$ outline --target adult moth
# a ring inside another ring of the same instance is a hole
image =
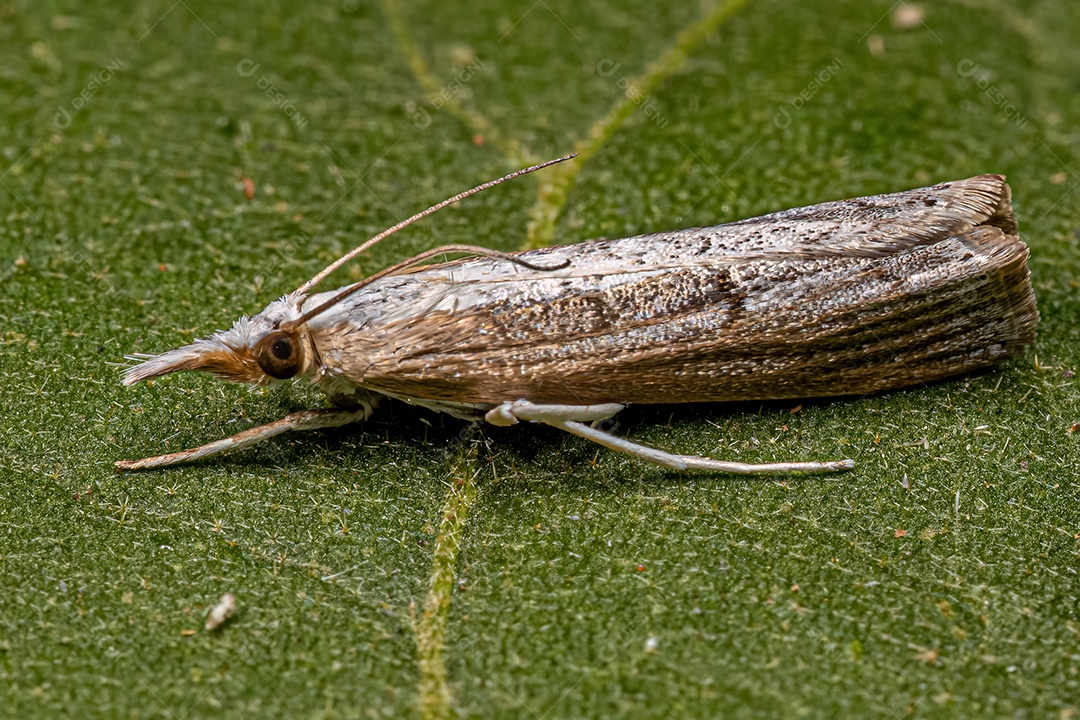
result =
[[[834,471],[853,467],[852,461],[747,464],[672,454],[630,442],[594,426],[631,403],[709,402],[863,395],[923,384],[986,368],[1015,355],[1033,341],[1038,317],[1027,265],[1028,248],[1020,239],[1004,176],[986,175],[904,192],[825,203],[716,226],[510,253],[454,244],[423,253],[337,291],[311,294],[312,288],[341,264],[400,228],[480,190],[552,163],[544,163],[487,183],[438,204],[377,235],[253,317],[242,317],[232,328],[156,356],[132,356],[145,361],[125,370],[124,385],[182,370],[203,370],[230,381],[261,384],[303,375],[323,389],[332,408],[303,411],[200,447],[115,465],[120,471],[161,467],[251,445],[286,431],[339,426],[367,419],[381,397],[391,397],[459,417],[508,426],[522,420],[542,422],[668,468],[747,473]],[[418,267],[423,261],[450,251],[480,256]]]

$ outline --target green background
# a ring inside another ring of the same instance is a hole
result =
[[[207,2],[82,3],[0,2],[0,404],[0,714],[13,717],[731,716],[1074,717],[1080,704],[1078,589],[1080,406],[1073,370],[1080,370],[1080,84],[1080,6],[1066,1],[967,0],[926,4],[923,22],[902,23],[917,7],[878,1],[580,4],[567,0],[449,3]],[[855,458],[856,471],[833,477],[754,479],[668,474],[544,427],[468,430],[461,422],[389,402],[364,426],[282,437],[250,451],[188,467],[118,476],[110,463],[206,442],[320,402],[302,383],[261,392],[186,375],[126,390],[117,382],[125,353],[164,351],[256,311],[380,228],[473,184],[577,148],[582,160],[468,200],[389,241],[335,276],[341,284],[436,243],[470,242],[503,249],[717,223],[808,203],[902,189],[994,171],[1009,174],[1043,320],[1035,348],[993,373],[886,396],[830,402],[632,408],[619,416],[618,433],[667,449],[746,461]],[[206,610],[226,591],[239,599],[235,619],[213,633],[202,629]]]

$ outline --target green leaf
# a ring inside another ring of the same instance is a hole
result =
[[[0,213],[0,403],[0,706],[13,717],[431,717],[1068,716],[1077,712],[1080,405],[1074,373],[1080,368],[1080,158],[1076,149],[1079,10],[1069,3],[988,0],[925,4],[840,0],[826,4],[720,0],[700,4],[531,2],[271,2],[247,6],[189,0],[181,3],[10,3],[0,6]],[[1029,356],[982,375],[890,395],[824,402],[632,408],[618,416],[617,434],[673,451],[748,461],[855,458],[858,469],[843,476],[760,480],[665,473],[544,427],[481,428],[389,401],[368,424],[283,437],[225,458],[157,472],[115,475],[111,462],[204,443],[323,402],[303,383],[262,391],[181,375],[127,390],[118,383],[124,354],[165,351],[257,311],[372,234],[447,196],[526,164],[576,150],[580,160],[467,200],[394,237],[337,274],[341,285],[436,244],[475,243],[505,250],[725,222],[789,207],[995,172],[1009,174],[1043,319]],[[235,616],[211,632],[205,614],[228,591],[238,599]]]

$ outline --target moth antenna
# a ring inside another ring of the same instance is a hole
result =
[[[442,201],[379,233],[347,253],[331,264],[311,279],[299,287],[296,292],[305,294],[335,270],[361,253],[387,237],[415,222],[447,206],[480,192],[512,179],[574,158],[579,153],[572,153],[556,159],[548,161],[515,171],[498,179],[489,181]],[[475,252],[474,249],[466,252]]]
[[[371,283],[382,278],[396,274],[432,257],[447,253],[465,253],[497,259],[505,260],[532,270],[541,271],[552,271],[568,267],[571,261],[567,260],[555,265],[538,265],[519,258],[513,254],[472,245],[458,244],[451,244],[428,250],[377,272],[347,287],[325,302],[296,319],[282,323],[279,329],[284,332],[292,332],[320,314],[346,299]]]

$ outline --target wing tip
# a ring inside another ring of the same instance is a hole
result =
[[[988,274],[992,279],[991,294],[1000,304],[1002,316],[1010,321],[1013,330],[1009,342],[1018,350],[1034,342],[1040,318],[1028,265],[1030,250],[1017,234],[1008,232],[997,225],[986,224],[975,228],[959,237],[975,252],[985,259]]]
[[[974,227],[987,225],[999,228],[1008,235],[1018,234],[1018,225],[1012,206],[1012,193],[1004,174],[983,174],[962,180],[943,183],[933,189],[941,191],[949,203],[949,208],[958,218],[970,223]]]

